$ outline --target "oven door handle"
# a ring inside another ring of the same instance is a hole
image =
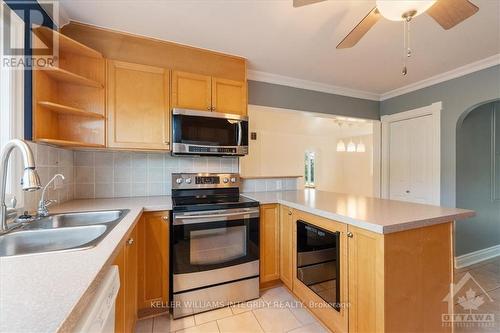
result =
[[[259,210],[254,210],[252,211],[237,212],[227,213],[214,214],[196,215],[192,215],[174,216],[173,225],[181,225],[199,223],[213,222],[217,222],[229,220],[236,220],[246,218],[259,218]]]

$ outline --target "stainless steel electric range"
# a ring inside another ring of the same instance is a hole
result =
[[[252,299],[259,298],[259,202],[239,196],[240,179],[238,174],[172,174],[172,194],[173,206],[170,233],[171,296],[173,317],[177,318]]]

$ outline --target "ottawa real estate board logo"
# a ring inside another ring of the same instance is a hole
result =
[[[492,328],[496,327],[495,314],[487,310],[492,308],[493,300],[487,292],[469,272],[466,272],[459,282],[450,286],[450,291],[442,301],[448,303],[448,312],[442,314],[442,325],[448,327],[453,326],[457,328],[474,328],[478,329],[485,328]]]
[[[0,45],[1,69],[15,70],[32,69],[45,69],[57,66],[59,50],[59,39],[57,33],[52,30],[53,23],[48,13],[53,17],[58,17],[59,13],[59,5],[58,1],[29,0],[31,1],[0,1],[0,19],[1,17],[0,32],[1,40]]]

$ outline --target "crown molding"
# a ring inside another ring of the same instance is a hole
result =
[[[500,64],[500,53],[483,59],[431,77],[399,88],[381,94],[342,87],[285,76],[260,71],[248,70],[248,79],[251,80],[287,86],[309,90],[317,91],[351,97],[378,101],[382,101],[424,88],[478,71]]]
[[[322,92],[357,98],[379,101],[380,95],[375,93],[352,89],[306,80],[259,71],[249,70],[247,75],[249,80],[251,80],[269,83],[287,86],[309,90]]]
[[[488,68],[500,64],[500,54],[496,54],[494,55],[480,60],[457,68],[411,84],[389,91],[380,95],[380,101],[382,101],[430,86],[440,83]]]

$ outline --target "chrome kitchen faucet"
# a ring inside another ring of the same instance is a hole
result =
[[[41,188],[40,180],[35,167],[35,161],[31,150],[25,141],[17,139],[14,139],[7,142],[0,155],[0,234],[6,233],[10,230],[7,223],[8,215],[15,218],[17,214],[7,209],[6,202],[5,204],[7,175],[9,159],[12,151],[17,148],[21,151],[24,167],[24,171],[21,182],[23,191],[35,191]]]
[[[58,201],[54,200],[45,200],[45,195],[46,191],[50,184],[51,184],[59,177],[63,180],[65,179],[64,175],[60,174],[57,174],[53,176],[53,177],[44,187],[42,191],[42,195],[38,205],[38,209],[37,211],[38,217],[45,217],[49,215],[48,206]]]

